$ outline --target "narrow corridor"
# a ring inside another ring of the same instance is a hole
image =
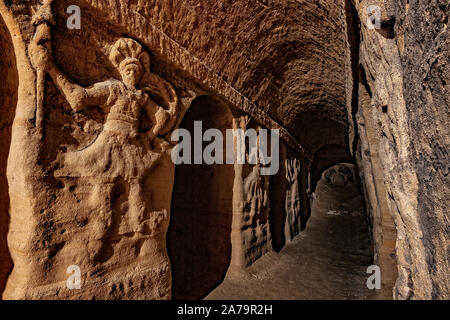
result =
[[[311,217],[306,228],[295,240],[284,247],[280,253],[272,252],[263,257],[250,267],[247,275],[241,279],[225,278],[224,282],[208,295],[205,299],[360,299],[369,299],[374,298],[375,292],[367,289],[366,282],[370,274],[366,274],[367,267],[372,264],[373,255],[367,222],[364,214],[363,203],[356,181],[351,181],[355,175],[345,172],[348,167],[339,165],[325,172],[317,186],[314,198]]]

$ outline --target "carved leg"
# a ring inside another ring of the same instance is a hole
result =
[[[140,181],[134,181],[130,183],[129,204],[129,216],[130,226],[133,231],[137,233],[142,231],[143,224],[142,224],[145,219],[145,214],[146,206],[142,192],[142,187]]]
[[[111,196],[113,187],[113,183],[104,181],[96,184],[90,199],[91,206],[93,210],[89,223],[90,235],[88,245],[89,258],[93,259],[97,256],[103,246],[104,239],[111,225],[112,219]]]

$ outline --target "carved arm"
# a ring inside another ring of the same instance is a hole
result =
[[[49,73],[58,88],[64,95],[73,110],[77,112],[86,108],[86,107],[103,105],[107,100],[109,96],[109,91],[107,83],[99,83],[89,88],[85,88],[71,81],[56,65],[52,64],[49,69]]]
[[[151,99],[148,99],[148,101],[144,107],[144,110],[153,124],[149,134],[154,137],[167,134],[175,126],[179,110],[179,102],[178,97],[172,85],[155,75],[151,75],[150,83],[146,89],[150,93],[156,93],[160,95],[163,100],[167,103],[168,109],[166,110]]]

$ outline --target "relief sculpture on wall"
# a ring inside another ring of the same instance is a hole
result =
[[[54,23],[50,5],[47,1],[33,18],[36,32],[28,47],[28,55],[36,74],[36,129],[45,138],[49,117],[45,98],[46,80],[51,80],[70,107],[75,118],[79,112],[98,109],[105,115],[101,129],[89,144],[80,149],[59,152],[47,173],[62,187],[60,199],[46,205],[49,209],[42,209],[40,213],[55,212],[61,216],[60,235],[44,235],[50,239],[45,242],[45,246],[58,247],[50,259],[38,268],[48,268],[51,272],[46,279],[47,283],[36,284],[40,289],[33,292],[38,295],[53,295],[62,289],[49,289],[48,284],[56,288],[61,286],[65,268],[73,264],[80,267],[88,287],[90,281],[95,290],[82,291],[98,297],[114,296],[118,289],[122,297],[132,298],[137,293],[136,287],[148,287],[146,298],[170,298],[171,285],[170,264],[165,244],[170,215],[170,192],[173,184],[174,166],[170,159],[170,151],[173,146],[166,138],[176,126],[180,110],[179,99],[173,85],[150,71],[150,55],[138,41],[124,37],[119,38],[110,47],[108,58],[111,64],[119,73],[121,78],[111,78],[86,87],[73,82],[55,63],[52,51],[50,28]],[[21,262],[17,258],[18,254],[12,246],[11,252],[16,264],[4,296],[8,297],[19,286]],[[102,288],[95,284],[95,274],[108,270],[115,270],[115,276],[110,277],[111,284]],[[69,193],[80,197],[71,210],[64,201],[70,198]],[[67,235],[63,226],[76,222],[77,228]],[[46,226],[45,217],[42,213],[36,222]],[[146,126],[141,125],[143,116],[147,121]],[[72,217],[64,216],[64,212],[71,212]],[[36,254],[36,267],[41,264]],[[52,264],[63,267],[49,269]],[[80,292],[80,297],[91,298]],[[52,240],[61,242],[53,246]]]
[[[286,197],[285,208],[286,212],[285,233],[287,239],[292,240],[300,232],[301,228],[301,220],[300,216],[301,210],[301,204],[299,184],[299,177],[301,168],[301,164],[299,160],[295,158],[285,160],[286,172],[286,178],[288,182],[288,188],[286,192]]]

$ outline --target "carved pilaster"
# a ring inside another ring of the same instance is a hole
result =
[[[301,209],[301,203],[299,183],[300,176],[301,164],[299,160],[295,158],[285,159],[286,175],[286,179],[288,183],[288,188],[286,192],[285,211],[286,209],[285,235],[287,240],[293,240],[294,237],[300,233],[301,227],[301,220],[300,215]]]
[[[243,272],[244,268],[249,266],[265,253],[271,250],[271,238],[269,222],[270,203],[269,196],[269,177],[260,174],[261,165],[258,158],[255,164],[243,164],[236,161],[234,166],[235,170],[235,175],[233,193],[233,215],[231,239],[232,245],[232,255],[230,265],[229,274],[236,275]],[[234,129],[241,129],[244,133],[249,126],[250,118],[246,116],[233,120]],[[245,145],[245,137],[238,135],[235,139],[235,151],[242,150],[242,145]],[[245,160],[249,159],[249,151],[245,147]]]

